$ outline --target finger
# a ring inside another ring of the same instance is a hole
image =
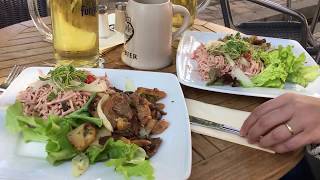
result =
[[[292,129],[293,133],[293,134],[297,134],[301,133],[304,129],[304,126],[302,121],[298,118],[293,118],[288,122],[275,128],[275,129],[271,131],[260,139],[259,145],[263,147],[269,147],[277,145],[275,144],[280,144],[293,137],[292,133],[288,128],[286,125],[286,124]]]
[[[293,116],[294,110],[289,105],[286,105],[267,113],[260,118],[256,120],[256,123],[248,130],[247,137],[250,143],[251,142],[255,142],[259,140],[261,136],[265,135],[268,132],[273,128],[280,125],[289,120]]]
[[[292,94],[285,94],[273,99],[268,101],[262,104],[255,109],[249,116],[242,126],[240,130],[241,137],[242,136],[246,136],[249,130],[256,122],[258,118],[266,113],[282,106],[291,100]]]
[[[262,147],[271,147],[273,146],[281,143],[284,142],[289,139],[293,136],[290,132],[285,125],[280,125],[271,131],[266,135],[261,138],[259,144]]]
[[[297,149],[302,147],[310,143],[310,139],[307,133],[303,132],[302,132],[294,136],[285,142],[280,144],[276,145],[273,147],[271,149],[278,153],[283,153],[292,151],[297,150]]]

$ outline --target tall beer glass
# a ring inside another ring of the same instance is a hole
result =
[[[96,66],[99,55],[99,45],[98,22],[98,18],[96,6],[96,0],[50,0],[50,4],[52,25],[52,33],[50,32],[48,27],[44,24],[39,16],[37,5],[37,0],[28,0],[28,3],[30,14],[39,31],[46,36],[46,40],[52,40],[54,49],[54,56],[58,64],[71,64],[78,67],[92,67]]]
[[[210,1],[211,0],[201,0],[203,1],[195,0],[172,0],[170,1],[174,4],[181,5],[185,7],[189,10],[191,17],[190,25],[192,25],[194,21],[195,17],[197,13],[203,10],[209,5]],[[182,24],[183,22],[183,18],[180,14],[176,14],[173,18],[173,25],[175,28],[179,28]]]

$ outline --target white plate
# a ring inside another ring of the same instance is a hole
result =
[[[224,37],[228,34],[223,33],[203,32],[187,31],[189,32],[185,32],[180,42],[177,53],[177,60],[176,65],[178,78],[181,83],[187,86],[206,90],[219,92],[233,94],[252,96],[273,98],[278,96],[284,93],[289,92],[298,93],[313,96],[320,96],[320,77],[313,82],[309,83],[309,85],[305,88],[299,85],[294,84],[286,83],[284,89],[270,88],[262,88],[258,87],[252,88],[247,88],[226,86],[206,86],[206,82],[202,81],[198,72],[197,63],[191,57],[192,52],[202,43],[206,43],[210,41],[219,39]],[[316,63],[313,59],[304,49],[297,41],[283,39],[262,37],[272,44],[272,47],[278,47],[278,45],[284,45],[282,46],[292,45],[294,46],[293,50],[296,56],[304,52],[306,56],[306,65],[316,65]]]
[[[156,179],[166,179],[175,180],[186,179],[190,176],[191,170],[191,135],[188,114],[182,90],[176,76],[168,73],[143,72],[139,71],[104,69],[87,69],[96,75],[101,76],[106,73],[114,86],[120,89],[124,89],[125,82],[129,79],[133,81],[136,87],[159,88],[167,93],[167,97],[161,101],[166,105],[165,110],[168,114],[164,117],[169,121],[170,125],[168,129],[160,135],[163,142],[157,154],[150,159],[155,170],[155,175]],[[106,167],[102,162],[91,166],[87,172],[79,178],[73,178],[71,174],[71,163],[67,162],[57,167],[52,166],[45,160],[46,152],[45,154],[44,144],[38,143],[23,143],[20,136],[9,134],[5,128],[5,113],[3,109],[0,112],[0,179],[15,179],[31,180],[44,179],[48,180],[77,179],[110,179],[114,180],[119,179],[123,179],[122,175],[116,174],[112,168]],[[0,99],[0,107],[14,103],[16,97],[19,91],[23,90],[32,82],[38,78],[38,69],[48,73],[49,68],[32,67],[25,70],[14,81]]]

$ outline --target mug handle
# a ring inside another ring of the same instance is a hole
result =
[[[37,29],[40,33],[41,34],[45,36],[45,40],[49,42],[52,42],[53,38],[52,34],[52,30],[45,24],[40,16],[38,8],[38,0],[29,0],[27,1],[28,5],[29,13],[31,17],[32,21],[33,21]],[[47,2],[49,2],[48,0]]]
[[[177,14],[178,13],[182,15],[183,17],[183,23],[181,27],[175,32],[173,32],[172,38],[173,40],[177,38],[180,35],[189,27],[190,19],[190,14],[188,10],[184,7],[180,5],[176,5],[172,4],[173,6],[173,14]]]
[[[197,13],[198,13],[204,10],[205,8],[206,10],[206,7],[210,4],[210,0],[203,0],[199,5],[198,3],[197,9]]]

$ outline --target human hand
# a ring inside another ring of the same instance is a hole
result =
[[[315,144],[320,143],[320,99],[312,97],[294,94],[285,94],[268,101],[257,107],[250,115],[244,123],[240,131],[241,136],[248,138],[249,143],[257,143],[262,147],[271,149],[278,153],[282,153],[292,151],[311,143]],[[291,127],[292,132],[289,131]]]

